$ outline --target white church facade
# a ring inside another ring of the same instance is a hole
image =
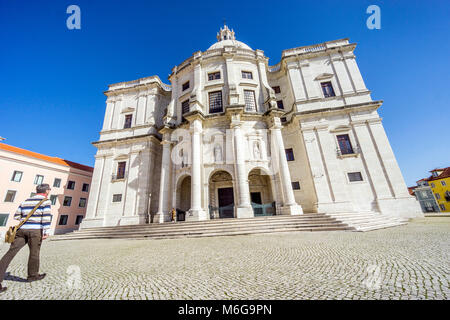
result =
[[[177,221],[198,221],[211,219],[242,218],[270,215],[300,215],[304,213],[347,213],[356,215],[369,212],[389,217],[408,218],[423,216],[419,204],[409,193],[377,111],[383,101],[373,101],[360,73],[353,52],[357,45],[345,39],[326,42],[321,44],[284,50],[280,62],[271,67],[262,50],[255,50],[235,39],[234,31],[224,26],[217,35],[217,42],[203,52],[199,51],[174,68],[169,77],[170,85],[166,85],[156,76],[110,85],[106,93],[106,111],[99,141],[94,142],[97,152],[86,216],[80,228],[169,222],[175,209]]]

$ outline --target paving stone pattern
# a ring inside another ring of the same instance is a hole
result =
[[[415,219],[404,226],[362,233],[341,231],[327,232],[304,232],[225,237],[193,238],[166,240],[94,240],[44,241],[41,252],[41,272],[46,272],[47,276],[43,281],[25,283],[28,249],[24,247],[11,264],[4,285],[8,286],[8,291],[0,295],[0,299],[201,299],[444,299],[450,299],[449,278],[450,218],[433,218]],[[10,245],[0,244],[0,256],[5,253]]]

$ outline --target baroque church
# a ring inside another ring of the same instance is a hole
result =
[[[106,95],[106,111],[99,140],[93,143],[97,151],[86,216],[80,228],[168,222],[172,220],[185,221],[315,213],[359,215],[369,213],[383,217],[405,219],[422,216],[419,204],[409,193],[377,111],[383,102],[372,100],[371,93],[366,87],[356,62],[354,52],[356,44],[343,39],[284,50],[278,64],[270,66],[263,50],[253,49],[236,39],[235,32],[225,25],[217,35],[217,41],[205,51],[198,51],[173,69],[169,77],[170,85],[164,83],[156,76],[109,85]]]

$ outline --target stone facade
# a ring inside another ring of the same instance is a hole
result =
[[[349,213],[373,212],[403,218],[422,216],[419,204],[409,193],[377,111],[383,101],[373,101],[360,73],[353,52],[357,45],[344,39],[282,51],[281,62],[271,67],[262,50],[255,50],[235,39],[234,31],[225,26],[217,35],[217,42],[204,52],[199,51],[174,68],[169,76],[170,86],[165,84],[156,76],[110,85],[106,92],[107,102],[104,122],[99,141],[94,143],[98,149],[86,218],[81,228],[170,221],[172,209],[177,209],[186,220],[204,220],[221,217],[245,218],[273,213],[296,215],[304,212]]]

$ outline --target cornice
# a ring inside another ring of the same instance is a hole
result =
[[[124,143],[124,144],[132,142],[145,141],[149,141],[156,140],[158,143],[162,140],[155,134],[146,134],[144,135],[143,135],[113,139],[100,141],[92,142],[92,144],[98,148],[105,145],[109,144],[113,145],[116,144],[120,144]]]
[[[293,113],[293,117],[300,119],[315,118],[313,117],[327,116],[339,114],[346,114],[357,111],[376,110],[380,107],[383,102],[382,100],[378,100],[380,101],[375,101],[356,104],[332,108],[325,108],[300,112]]]

